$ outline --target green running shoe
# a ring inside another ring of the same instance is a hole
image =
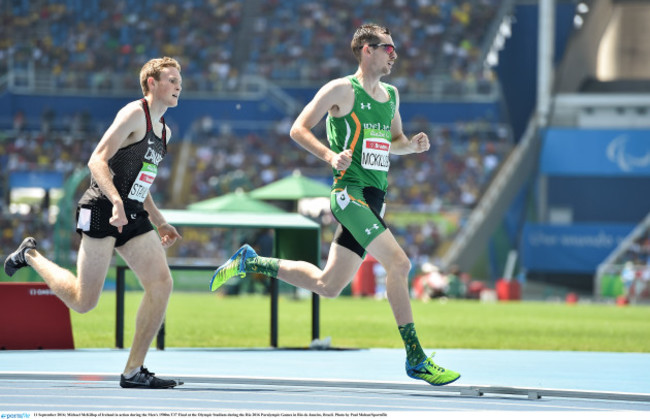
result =
[[[218,268],[213,275],[210,284],[210,290],[214,291],[224,284],[228,280],[233,277],[238,276],[242,278],[246,275],[245,268],[245,261],[249,258],[257,257],[256,252],[248,244],[244,244],[229,260]]]
[[[413,367],[409,366],[408,359],[406,362],[406,372],[409,377],[423,380],[434,386],[440,386],[449,384],[460,378],[460,374],[456,372],[440,367],[433,362],[434,353],[428,358],[419,364]]]

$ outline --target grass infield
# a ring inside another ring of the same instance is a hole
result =
[[[444,303],[435,300],[428,303],[412,301],[415,323],[421,343],[427,351],[439,348],[549,350],[627,352],[650,352],[650,306],[617,306],[610,304],[575,304],[535,302],[515,302],[481,303],[477,301],[451,300]],[[175,292],[171,298],[166,317],[166,347],[270,347],[270,298],[262,295],[224,296],[214,293]],[[336,299],[321,299],[321,338],[331,336],[333,347],[358,348],[401,348],[402,344],[388,301],[340,297]],[[71,311],[75,346],[79,348],[114,348],[115,324],[115,292],[104,291],[96,309],[83,315]],[[311,338],[311,299],[295,300],[283,295],[279,303],[279,347],[307,347]],[[142,292],[126,292],[124,346],[130,347],[135,325],[135,316]]]

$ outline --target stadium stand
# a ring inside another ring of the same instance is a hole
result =
[[[464,89],[476,89],[477,84],[490,84],[490,72],[486,73],[478,59],[481,45],[497,9],[498,2],[490,0],[456,2],[408,1],[391,1],[383,0],[356,2],[341,0],[326,3],[313,1],[267,1],[261,8],[261,17],[257,18],[251,45],[251,52],[245,67],[245,73],[260,74],[281,84],[302,81],[316,82],[343,76],[354,71],[355,63],[350,60],[349,40],[336,34],[345,33],[365,21],[383,21],[396,35],[401,62],[391,80],[405,93],[430,93],[436,78],[443,78],[445,83],[442,89],[449,94],[458,88],[458,94]]]
[[[184,88],[189,91],[232,91],[238,88],[241,75],[262,76],[279,83],[314,83],[351,73],[356,65],[349,51],[349,40],[336,34],[348,33],[362,22],[374,20],[388,25],[397,35],[401,63],[391,81],[406,93],[426,94],[437,86],[437,93],[492,92],[494,77],[479,60],[482,44],[499,5],[497,0],[438,1],[382,0],[317,2],[300,0],[259,2],[255,1],[178,0],[169,2],[139,1],[112,2],[96,0],[81,3],[74,0],[52,2],[23,0],[2,3],[3,24],[0,30],[0,57],[6,68],[33,69],[41,75],[43,85],[59,89],[89,89],[102,92],[137,89],[137,85],[132,76],[149,56],[171,55],[183,62]],[[18,86],[28,81],[16,79]]]

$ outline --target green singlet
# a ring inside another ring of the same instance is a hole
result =
[[[326,126],[331,150],[338,153],[347,149],[353,149],[352,164],[348,169],[343,171],[334,170],[334,187],[343,189],[347,185],[352,185],[364,187],[371,186],[386,192],[387,186],[387,175],[390,164],[389,154],[392,137],[390,132],[392,120],[395,114],[396,106],[396,96],[394,87],[385,83],[380,83],[386,90],[391,98],[385,102],[379,102],[369,95],[354,76],[347,76],[354,90],[355,98],[352,110],[349,114],[342,117],[327,117]]]

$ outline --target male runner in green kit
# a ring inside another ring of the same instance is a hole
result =
[[[333,214],[341,225],[337,229],[324,270],[306,262],[259,257],[250,246],[244,245],[229,260],[216,270],[211,283],[211,290],[215,290],[231,277],[249,272],[262,273],[326,297],[336,297],[353,278],[360,266],[366,251],[378,260],[387,272],[386,284],[387,296],[406,348],[406,372],[410,377],[424,380],[433,385],[446,385],[461,377],[458,373],[438,366],[424,353],[415,332],[408,288],[408,276],[411,266],[409,259],[383,221],[383,211],[389,165],[389,153],[399,154],[420,153],[430,149],[427,134],[418,133],[409,140],[402,131],[398,93],[395,87],[379,81],[381,77],[390,73],[397,56],[390,32],[387,28],[372,24],[365,24],[357,29],[351,43],[352,50],[359,63],[359,68],[354,75],[334,80],[324,85],[297,118],[291,129],[291,137],[310,152],[331,165],[334,175],[330,204]],[[327,114],[327,132],[330,148],[322,144],[310,130]]]

